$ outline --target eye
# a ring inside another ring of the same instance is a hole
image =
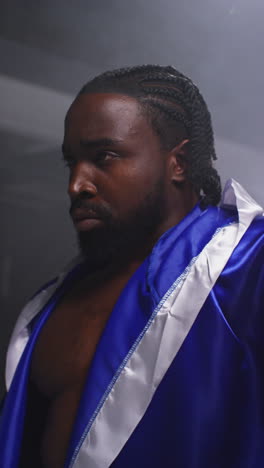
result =
[[[118,158],[118,155],[108,150],[101,150],[96,153],[95,158],[96,163],[100,165],[108,164],[110,162],[114,159]]]

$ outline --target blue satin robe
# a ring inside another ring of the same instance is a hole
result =
[[[122,363],[132,356],[148,326],[151,334],[151,317],[170,288],[214,236],[218,229],[237,223],[238,215],[236,209],[211,207],[204,211],[197,206],[182,222],[165,233],[158,242],[149,256],[133,276],[123,291],[113,311],[98,345],[87,379],[74,426],[66,460],[65,467],[83,468],[92,466],[118,468],[159,468],[264,468],[264,371],[263,367],[264,301],[264,216],[256,216],[232,253],[227,263],[215,282],[179,350],[166,371],[144,412],[140,415],[139,422],[109,465],[103,460],[90,464],[88,458],[78,456],[87,435],[97,420],[111,388],[116,384],[124,367]],[[43,325],[60,297],[70,286],[73,277],[81,275],[82,269],[78,264],[66,277],[37,314],[32,332],[15,372],[6,400],[0,426],[0,466],[7,468],[17,468],[24,420],[30,362],[35,343]],[[105,422],[112,427],[114,445],[115,431],[119,432],[118,417],[113,421]],[[189,292],[195,301],[200,285],[194,282]],[[126,406],[116,411],[126,412]],[[113,396],[112,405],[118,405]],[[131,405],[128,397],[126,405]],[[139,399],[145,396],[138,394]],[[112,448],[105,446],[106,451]]]

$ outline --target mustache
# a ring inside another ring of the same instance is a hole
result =
[[[91,212],[97,217],[103,220],[107,220],[112,218],[111,213],[108,207],[105,206],[101,204],[96,203],[84,197],[78,197],[72,201],[71,204],[69,211],[71,217],[76,209],[80,209],[84,211],[84,212],[91,213]]]

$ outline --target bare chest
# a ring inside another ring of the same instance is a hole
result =
[[[98,282],[91,282],[91,278],[85,278],[76,282],[53,311],[40,333],[33,354],[31,369],[31,380],[42,395],[51,399],[73,387],[81,387],[87,374],[99,340],[108,319],[121,292],[132,274],[138,266],[138,261],[136,261],[123,270]]]
[[[41,331],[33,353],[30,376],[30,380],[40,397],[48,401],[48,409],[42,425],[42,433],[39,437],[39,452],[44,468],[61,468],[65,459],[66,451],[79,403],[85,380],[98,343],[107,321],[130,273],[129,271],[126,276],[114,279],[102,287],[87,291],[84,285],[69,293],[53,311]],[[39,424],[33,421],[34,433]]]
[[[97,345],[107,320],[111,312],[112,308],[105,305],[97,298],[84,299],[66,302],[62,302],[52,313],[41,332],[34,350],[31,369],[31,379],[34,383],[42,395],[52,398],[62,392],[64,392],[69,388],[78,385],[78,388],[84,380],[88,370]]]

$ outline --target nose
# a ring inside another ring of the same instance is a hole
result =
[[[82,161],[78,161],[71,171],[68,188],[68,193],[71,199],[74,199],[82,193],[88,195],[91,199],[97,195],[97,190],[96,186],[94,182],[94,177],[93,170],[88,163]]]

